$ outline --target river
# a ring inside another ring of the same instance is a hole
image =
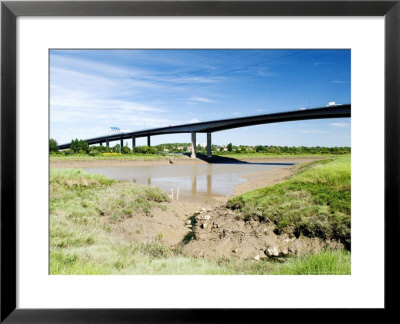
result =
[[[235,186],[248,180],[243,175],[292,166],[294,163],[232,163],[228,164],[208,164],[160,165],[138,166],[98,167],[89,167],[84,169],[88,172],[95,174],[103,174],[112,179],[119,180],[130,181],[135,183],[157,187],[170,195],[173,193],[175,200],[179,191],[179,200],[201,201],[211,199],[218,196],[229,196],[233,194]]]

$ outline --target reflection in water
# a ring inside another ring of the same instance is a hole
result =
[[[197,178],[196,176],[192,176],[192,194],[195,194],[197,191]]]
[[[175,193],[179,187],[180,195],[180,200],[196,200],[209,199],[215,196],[224,196],[233,194],[235,186],[246,181],[241,175],[268,170],[287,167],[293,164],[250,164],[196,164],[174,165],[143,166],[125,167],[110,167],[86,168],[86,171],[90,173],[103,174],[110,178],[118,180],[128,180],[140,184],[157,187],[169,194],[172,188]]]

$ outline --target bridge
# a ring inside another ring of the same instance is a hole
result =
[[[151,147],[151,136],[181,133],[191,133],[192,147],[192,158],[196,158],[196,133],[207,133],[207,157],[211,157],[211,134],[214,132],[236,128],[256,125],[292,121],[351,117],[351,104],[340,105],[292,111],[242,117],[202,122],[179,125],[122,133],[101,136],[84,140],[90,145],[97,144],[109,146],[109,142],[119,140],[123,148],[123,141],[127,139],[132,140],[132,147],[136,147],[136,138],[147,137],[147,145]],[[70,148],[71,143],[58,145],[59,150]]]

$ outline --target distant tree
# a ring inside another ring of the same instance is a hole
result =
[[[265,151],[265,147],[261,145],[257,145],[259,146],[256,146],[256,152],[261,152]]]
[[[233,149],[232,143],[230,143],[227,145],[227,149],[230,153]]]
[[[121,151],[121,148],[120,144],[116,144],[113,148],[113,152],[118,153],[122,152]]]
[[[86,141],[81,140],[79,141],[80,151],[83,151],[83,153],[88,153],[89,151],[89,146],[87,141]]]
[[[131,153],[131,149],[127,146],[124,146],[121,150],[122,155],[123,154],[127,154]]]
[[[80,144],[78,139],[74,139],[76,140],[71,140],[70,151],[72,151],[74,153],[78,153],[80,150]]]
[[[51,139],[50,137],[49,144],[49,151],[52,152],[58,152],[58,145],[56,140],[55,139]]]

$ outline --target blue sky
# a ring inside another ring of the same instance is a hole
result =
[[[322,107],[333,101],[339,104],[351,103],[351,50],[294,50],[50,50],[50,137],[56,139],[59,144],[70,142],[74,138],[88,138],[103,135],[111,125],[133,131],[142,129],[202,121],[294,110],[302,108]],[[350,146],[350,118],[290,122],[246,127],[212,133],[213,144],[256,145],[318,146]],[[152,136],[152,144],[172,142],[190,142],[190,134]],[[206,135],[198,134],[197,143],[206,143]],[[145,145],[145,138],[137,140],[137,145]]]

